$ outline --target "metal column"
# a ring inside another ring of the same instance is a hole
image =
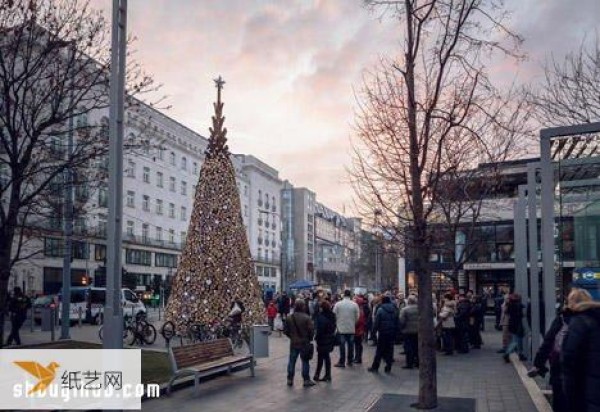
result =
[[[122,199],[123,169],[123,129],[125,86],[125,69],[127,0],[113,0],[111,65],[110,82],[109,139],[109,213],[107,247],[106,297],[105,316],[105,333],[103,347],[107,349],[120,349],[123,344],[122,340],[123,318],[121,303],[122,266],[121,262],[122,226]]]
[[[556,314],[556,278],[554,268],[555,259],[554,220],[554,176],[551,155],[551,143],[550,139],[542,139],[540,148],[541,166],[541,224],[542,228],[541,232],[543,275],[543,290],[545,323],[543,331],[546,331],[550,326]]]
[[[518,197],[514,204],[514,220],[515,264],[515,288],[517,292],[526,299],[529,294],[527,270],[527,237],[526,214],[526,189],[524,185],[520,185],[518,192]]]
[[[528,181],[527,190],[528,212],[529,255],[529,270],[531,317],[532,345],[534,353],[539,348],[541,339],[540,332],[540,302],[539,279],[538,246],[537,204],[537,192],[536,171],[539,163],[529,163],[527,179]]]

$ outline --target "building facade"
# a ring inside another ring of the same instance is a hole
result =
[[[177,268],[179,256],[185,243],[200,171],[208,141],[202,136],[153,108],[144,105],[126,112],[125,142],[143,142],[125,153],[123,164],[123,250],[122,260],[124,269],[135,281],[137,290],[155,289],[159,284],[168,285]],[[242,214],[259,279],[264,288],[280,289],[280,273],[278,269],[280,225],[276,215],[279,205],[280,181],[276,170],[250,156],[231,155],[236,170]],[[86,193],[87,200],[82,213],[74,219],[74,229],[72,255],[72,286],[94,285],[103,286],[105,279],[108,189],[102,182],[93,193]],[[27,291],[46,294],[57,293],[62,286],[63,248],[63,220],[59,217],[42,223],[42,231],[27,243],[27,252],[39,250],[36,255],[14,266],[11,286],[21,286]],[[108,112],[91,113],[86,120],[93,124],[108,124]],[[268,246],[258,247],[260,230],[268,231]],[[260,215],[270,228],[258,229]],[[98,167],[107,167],[107,159],[99,159]],[[87,188],[75,187],[75,196]],[[259,203],[258,195],[269,195],[269,202],[264,197]]]

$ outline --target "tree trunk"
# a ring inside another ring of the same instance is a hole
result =
[[[8,284],[10,276],[10,254],[7,258],[1,255],[0,260],[0,348],[4,346],[5,338],[4,334],[5,320],[7,314],[8,304],[7,300],[8,296]]]

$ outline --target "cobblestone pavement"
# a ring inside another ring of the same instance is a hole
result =
[[[390,376],[383,373],[373,374],[366,371],[374,354],[374,347],[365,348],[363,364],[343,369],[333,368],[333,383],[320,383],[312,388],[303,388],[298,363],[295,384],[291,389],[285,384],[288,344],[287,338],[272,336],[270,340],[270,358],[259,360],[255,378],[251,378],[248,371],[244,371],[216,379],[200,385],[200,393],[196,393],[192,387],[175,392],[171,396],[144,402],[141,409],[145,411],[222,411],[240,410],[249,411],[312,411],[324,408],[333,411],[364,411],[383,393],[416,394],[418,390],[418,371],[400,369],[404,363],[398,345],[395,350],[396,361]],[[500,346],[500,333],[489,328],[483,335],[485,346],[480,350],[474,350],[467,354],[455,355],[450,357],[438,356],[438,394],[442,396],[477,398],[477,412],[532,412],[536,410],[512,365],[506,364],[496,352]],[[311,377],[315,366],[314,359],[311,363]],[[333,354],[333,362],[337,361],[337,349]]]

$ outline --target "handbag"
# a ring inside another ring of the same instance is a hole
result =
[[[311,360],[314,356],[314,345],[313,343],[309,341],[309,342],[305,343],[302,348],[300,354],[301,359],[307,361]],[[292,315],[292,321],[296,330],[297,333],[300,337],[300,333],[295,321],[295,319]]]

